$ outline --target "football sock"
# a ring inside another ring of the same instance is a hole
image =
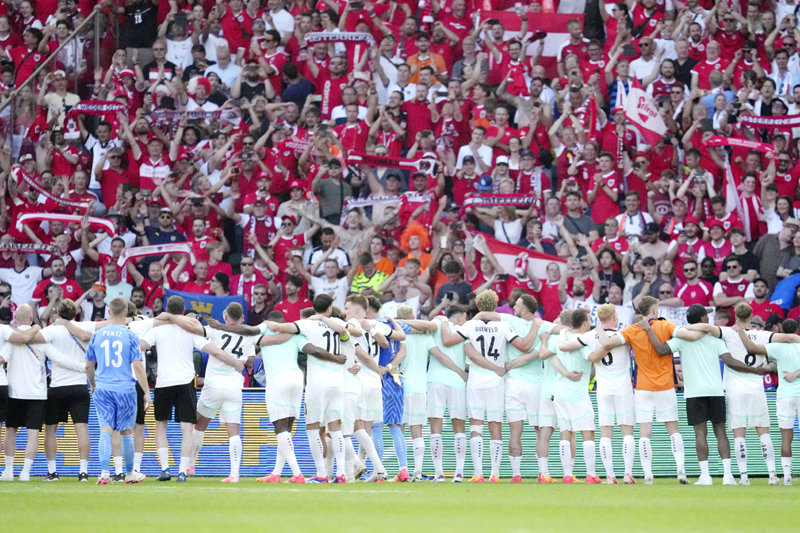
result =
[[[349,435],[344,437],[345,455],[345,473],[346,477],[352,476],[353,472],[353,468],[357,455],[354,448],[351,436]]]
[[[653,478],[652,469],[652,452],[650,438],[640,438],[639,443],[639,449],[640,459],[645,477],[649,478]]]
[[[611,478],[614,477],[613,464],[613,448],[611,439],[606,437],[601,437],[599,446],[601,458],[604,468],[607,477]]]
[[[79,473],[87,473],[88,471],[88,460],[84,459],[80,459],[79,465]]]
[[[141,471],[141,465],[143,458],[143,452],[135,452],[134,455],[134,471],[138,471],[137,472]]]
[[[324,456],[324,449],[321,437],[318,430],[314,429],[315,430],[307,430],[307,436],[313,460],[314,460],[316,471],[316,477],[327,478],[326,466]]]
[[[389,430],[393,441],[393,445],[400,469],[407,468],[407,445],[401,427],[396,425],[390,425]]]
[[[483,440],[481,435],[471,437],[470,442],[470,447],[472,458],[474,475],[482,475],[483,471],[482,467],[483,453]]]
[[[438,477],[443,475],[443,443],[441,434],[430,434],[430,451],[435,469],[435,475]]]
[[[119,474],[123,473],[123,457],[121,456],[114,456],[113,459],[114,467],[115,471],[115,475],[119,475]]]
[[[724,475],[725,477],[732,476],[731,464],[731,460],[732,459],[728,458],[726,459],[722,459],[722,462],[724,471]]]
[[[738,466],[739,472],[741,476],[747,477],[747,454],[746,441],[744,437],[736,437],[734,440],[734,449]]]
[[[564,476],[572,476],[573,468],[571,453],[571,445],[569,440],[561,440],[559,444],[559,452]]]
[[[335,460],[336,476],[342,476],[345,472],[345,444],[343,435],[341,431],[331,431],[332,448],[329,448],[329,452]]]
[[[632,474],[632,470],[635,456],[635,451],[636,447],[634,435],[627,435],[623,437],[623,458],[624,464],[625,474]]]
[[[454,446],[456,457],[456,474],[459,474],[463,476],[465,460],[466,459],[467,441],[466,435],[463,433],[457,433],[454,437]]]
[[[191,463],[191,458],[182,456],[180,457],[179,468],[179,473],[183,473],[186,474],[187,470]]]
[[[52,474],[56,472],[56,460],[47,460],[48,473]]]
[[[360,429],[355,432],[355,435],[360,445],[360,449],[364,449],[366,453],[373,465],[374,472],[379,473],[384,473],[385,469],[374,445],[374,441],[364,429]]]
[[[204,431],[200,431],[195,429],[192,433],[191,466],[195,466],[199,453],[203,445],[204,435]]]
[[[169,468],[169,457],[168,448],[164,447],[157,449],[157,454],[161,470],[165,470]]]
[[[231,466],[231,475],[237,477],[239,476],[243,445],[240,435],[235,435],[229,438],[229,454]]]
[[[769,434],[765,432],[760,438],[762,453],[765,460],[769,475],[772,477],[776,477],[775,453],[774,446]]]
[[[124,462],[125,473],[129,474],[133,472],[134,455],[134,440],[132,434],[128,434],[126,435],[121,435],[122,446],[122,450]]]
[[[414,469],[414,473],[422,473],[424,457],[425,448],[424,439],[420,437],[418,438],[414,438],[412,443],[413,447]],[[441,449],[441,442],[439,445]]]
[[[270,475],[276,475],[280,476],[283,470],[283,468],[286,463],[284,456],[281,451],[280,446],[280,441],[279,439],[278,450],[276,454],[276,458],[275,465]]]
[[[491,476],[499,477],[500,468],[502,459],[503,451],[503,444],[502,440],[490,440],[490,448],[491,470]]]
[[[333,451],[334,446],[330,435],[325,435],[325,451],[327,452],[325,456],[325,464],[326,472],[330,479],[334,474],[334,461],[335,457]]]
[[[512,468],[512,475],[515,477],[521,475],[520,471],[521,467],[521,462],[522,456],[509,456],[510,461]]]
[[[24,464],[23,469],[20,476],[25,475],[30,475],[31,470],[32,468],[33,460],[31,459],[25,458],[24,460]]]
[[[111,457],[111,442],[112,434],[107,432],[103,431],[100,434],[98,450],[100,466],[103,471],[109,470],[109,464]]]
[[[545,476],[549,476],[549,456],[539,457],[537,455],[539,474]]]
[[[13,472],[14,456],[5,455],[4,458],[5,467],[5,471],[9,472]],[[11,443],[6,442],[6,447],[10,446]]]
[[[792,457],[785,457],[781,456],[781,461],[783,473],[785,479],[791,479]]]
[[[709,464],[707,460],[705,461],[699,461],[699,465],[701,473],[701,477],[710,477],[709,468]]]
[[[374,447],[379,458],[382,462],[384,455],[383,427],[382,425],[381,425],[377,426],[373,426],[371,436],[373,443]]]
[[[583,441],[583,448],[584,460],[586,467],[587,475],[596,476],[596,452],[595,443],[592,439],[592,441]]]
[[[676,432],[670,435],[671,442],[673,455],[676,463],[677,469],[679,472],[683,472],[685,468],[685,459],[684,444],[683,439],[681,434]]]

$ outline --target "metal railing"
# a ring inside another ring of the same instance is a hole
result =
[[[61,51],[66,47],[70,45],[77,39],[81,37],[81,33],[92,24],[94,25],[93,45],[94,59],[94,67],[100,66],[100,26],[101,18],[100,13],[101,9],[98,4],[92,11],[72,32],[67,39],[40,64],[29,77],[10,92],[0,104],[0,114],[10,105],[10,111],[7,122],[8,126],[7,139],[10,143],[14,133],[15,121],[15,102],[24,88],[35,83],[39,75],[51,66],[53,62],[57,60]],[[73,82],[73,87],[77,92],[79,69],[76,67]],[[82,54],[75,54],[78,61],[83,59]],[[16,154],[12,151],[12,158],[16,163]]]

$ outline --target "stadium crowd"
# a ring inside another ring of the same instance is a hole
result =
[[[795,397],[791,349],[800,315],[800,38],[795,3],[632,0],[605,4],[599,1],[15,0],[0,3],[0,323],[38,330],[3,329],[6,348],[0,354],[12,377],[14,353],[37,338],[37,343],[53,343],[52,325],[64,328],[85,349],[95,328],[81,324],[119,319],[119,297],[133,304],[122,313],[146,318],[152,330],[182,327],[206,339],[198,376],[218,360],[242,370],[164,291],[243,297],[244,309],[227,308],[235,332],[255,344],[249,325],[277,337],[301,332],[313,346],[299,343],[296,351],[342,365],[338,338],[383,337],[382,346],[364,344],[366,358],[347,359],[379,383],[401,382],[395,359],[420,331],[438,335],[439,356],[465,340],[461,367],[441,363],[464,387],[464,351],[481,391],[497,385],[492,367],[500,368],[500,397],[469,398],[473,458],[482,458],[482,435],[475,428],[489,422],[494,480],[502,449],[496,411],[515,412],[509,454],[517,473],[522,447],[516,447],[524,420],[538,428],[539,411],[529,417],[530,405],[502,405],[507,343],[537,369],[520,383],[540,383],[545,353],[611,366],[611,349],[631,347],[638,366],[637,391],[697,393],[697,368],[685,360],[695,345],[705,347],[763,395],[764,386]],[[326,414],[307,418],[321,448],[351,457],[353,434],[373,464],[375,480],[385,474],[368,442],[372,423],[385,422],[396,438],[400,422],[378,416],[381,385],[343,439]],[[590,455],[594,480],[594,411],[589,430],[584,413],[556,405],[565,466],[577,431]],[[180,474],[186,474],[212,409],[176,414],[185,426]],[[680,481],[686,480],[676,419],[658,418],[672,398],[650,398],[657,422],[667,422]],[[553,365],[560,376],[580,385],[565,401],[583,405],[591,366]],[[536,19],[573,14],[561,44],[550,41]],[[415,463],[422,448],[421,425],[431,416],[424,400],[412,398]],[[245,384],[270,387],[266,356],[248,364]],[[744,453],[744,427],[757,427],[767,457],[763,418],[732,427],[738,461]],[[693,408],[700,426],[710,419],[718,432],[726,408],[715,403]],[[512,322],[486,333],[504,348],[479,346],[475,315],[490,324]],[[627,483],[634,454],[631,412],[623,424]],[[653,111],[666,132],[654,139],[636,112]],[[75,27],[96,10],[100,35],[94,29],[70,40]],[[651,460],[648,422],[640,426],[640,457]],[[457,454],[464,463],[464,412],[455,426]],[[791,438],[782,455],[785,481],[791,483]],[[729,326],[787,335],[739,337]],[[171,341],[142,331],[143,349]],[[645,325],[664,314],[687,327]],[[13,414],[14,424],[41,419],[32,411]],[[440,477],[441,439],[429,442]],[[67,415],[48,413],[47,434]],[[612,453],[604,422],[601,456]],[[325,351],[313,328],[327,329]],[[514,15],[508,28],[493,14]],[[325,424],[336,441],[324,447]],[[280,451],[289,462],[291,440]]]

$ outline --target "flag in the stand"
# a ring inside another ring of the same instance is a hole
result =
[[[800,283],[800,274],[794,274],[778,282],[770,297],[770,301],[778,304],[785,310],[791,309],[796,289]]]
[[[654,145],[667,133],[667,127],[657,108],[654,104],[652,100],[643,89],[638,79],[634,78],[627,98],[625,103],[624,112],[625,116],[639,131],[645,139],[648,144]]]
[[[496,258],[503,270],[511,276],[516,277],[515,271],[517,266],[517,258],[522,254],[527,255],[530,270],[538,279],[547,279],[547,274],[546,270],[549,263],[554,262],[559,265],[563,276],[565,275],[566,267],[566,261],[561,258],[511,244],[495,239],[489,235],[479,232],[473,232],[474,234],[483,236],[489,249]],[[481,250],[476,244],[476,250],[481,253]]]
[[[591,96],[586,107],[586,111],[584,115],[584,124],[583,124],[587,139],[597,140],[597,133],[598,135],[597,124],[598,110],[597,101],[595,96]]]
[[[243,295],[219,296],[185,292],[168,289],[165,291],[167,300],[171,296],[176,295],[183,298],[185,305],[185,310],[201,314],[208,315],[220,322],[224,322],[223,314],[227,306],[231,303],[238,303],[242,306],[244,313],[244,320],[246,323],[247,317],[247,307]]]
[[[745,213],[741,202],[734,175],[731,169],[730,162],[726,157],[725,181],[726,212],[730,213],[735,210],[740,220],[745,221]],[[749,226],[745,226],[745,230],[749,233]]]
[[[547,14],[528,12],[528,36],[539,31],[546,31],[547,35],[544,40],[544,49],[538,64],[544,67],[548,78],[554,78],[558,76],[556,65],[556,59],[558,48],[570,37],[566,26],[570,20],[577,19],[583,23],[584,14],[561,14],[551,13]],[[502,23],[505,29],[504,39],[508,40],[514,38],[522,27],[522,19],[512,11],[491,11],[481,10],[478,23],[491,19],[497,19]],[[540,43],[536,42],[530,44],[527,50],[527,58],[531,57]]]

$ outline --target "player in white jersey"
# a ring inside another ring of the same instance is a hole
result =
[[[90,400],[85,369],[85,360],[87,345],[76,337],[61,323],[70,321],[76,316],[77,308],[72,299],[63,299],[57,310],[60,320],[37,333],[31,342],[44,345],[47,359],[52,360],[51,376],[45,412],[45,450],[48,467],[47,481],[57,481],[59,477],[56,468],[56,457],[58,446],[56,434],[60,423],[66,423],[69,415],[72,419],[76,433],[79,456],[79,481],[88,482],[88,462],[90,450],[88,427]],[[94,322],[73,323],[74,327],[90,334],[95,330]]]
[[[268,414],[275,430],[278,446],[275,467],[270,475],[256,479],[261,483],[280,483],[284,465],[288,462],[293,473],[288,483],[305,483],[305,479],[299,467],[294,450],[291,433],[294,422],[300,415],[302,407],[303,384],[304,378],[303,373],[298,364],[298,353],[303,352],[312,357],[337,363],[344,363],[345,359],[343,355],[332,354],[323,349],[313,345],[301,334],[276,333],[267,327],[261,331],[262,337],[260,343],[266,381],[265,398]],[[268,321],[284,324],[286,319],[281,311],[272,311],[267,316]],[[311,316],[314,310],[303,310],[300,316]]]
[[[470,320],[458,328],[456,334],[450,333],[448,323],[442,323],[442,340],[446,346],[452,346],[463,340],[465,353],[471,364],[466,390],[467,404],[469,411],[471,432],[470,447],[472,454],[474,473],[472,482],[484,482],[482,470],[483,446],[482,432],[484,420],[489,423],[490,439],[491,474],[489,482],[499,482],[499,473],[503,448],[501,430],[504,411],[504,381],[506,358],[506,347],[509,343],[524,353],[531,349],[536,333],[537,326],[532,327],[524,339],[518,336],[508,323],[496,321],[486,322],[478,320]],[[492,290],[484,290],[476,296],[476,305],[479,311],[495,312],[498,302],[497,293]]]
[[[306,394],[305,398],[306,408],[307,435],[317,473],[306,482],[313,483],[327,483],[328,479],[324,456],[324,445],[319,431],[321,426],[325,424],[334,442],[334,453],[337,464],[338,477],[344,482],[344,441],[341,429],[343,406],[342,388],[343,382],[342,363],[326,361],[312,357],[308,359]],[[317,314],[293,323],[283,324],[267,321],[265,326],[278,333],[303,334],[313,346],[323,347],[328,352],[340,355],[342,338],[348,339],[351,333],[350,326],[343,321],[331,317],[333,306],[333,300],[328,294],[321,294],[314,298],[314,309]]]
[[[630,358],[628,345],[619,346],[607,352],[598,351],[607,338],[618,330],[619,322],[615,306],[611,304],[603,304],[597,310],[598,324],[596,328],[578,337],[560,344],[562,351],[576,351],[588,346],[592,352],[588,359],[593,363],[597,382],[597,395],[598,420],[601,430],[600,453],[606,474],[606,484],[617,484],[613,468],[613,454],[612,441],[615,424],[620,427],[623,438],[624,484],[636,484],[632,471],[636,448],[633,432],[635,421],[635,407],[630,368]]]
[[[464,324],[467,318],[466,310],[458,305],[452,305],[447,309],[446,316],[432,322],[437,327],[433,334],[434,346],[429,349],[429,353],[433,356],[429,361],[427,377],[427,415],[430,427],[430,451],[435,469],[435,482],[444,482],[443,461],[443,443],[441,434],[443,426],[443,420],[446,410],[450,418],[454,437],[454,449],[456,460],[456,469],[452,482],[462,482],[467,446],[465,431],[466,409],[466,397],[465,390],[468,377],[466,370],[466,357],[461,346],[445,346],[442,340],[442,323],[449,321],[448,329],[454,329]]]
[[[18,335],[10,334],[0,350],[0,366],[7,364],[8,394],[8,411],[6,427],[5,470],[0,477],[0,481],[13,481],[13,467],[17,432],[20,427],[25,427],[27,431],[27,442],[25,452],[24,467],[19,477],[19,481],[29,481],[31,468],[38,448],[39,434],[44,423],[47,392],[44,344],[28,344],[38,328],[31,328],[34,313],[30,305],[22,304],[17,309],[14,316],[20,331]]]
[[[752,309],[749,304],[742,302],[734,307],[736,319],[734,328],[717,326],[706,324],[695,324],[686,328],[702,331],[720,338],[726,343],[731,358],[747,367],[750,371],[738,371],[732,368],[729,361],[723,359],[727,366],[723,375],[723,386],[725,390],[728,426],[734,435],[734,450],[740,474],[740,485],[750,485],[747,470],[746,429],[755,428],[760,440],[763,455],[769,474],[769,483],[775,485],[779,484],[776,471],[774,446],[769,435],[770,423],[769,412],[761,374],[773,370],[774,364],[768,363],[764,355],[749,352],[742,341],[736,329],[741,328],[752,342],[763,345],[773,342],[789,342],[797,338],[796,335],[783,334],[751,329]]]
[[[185,307],[184,300],[179,296],[171,296],[167,301],[167,313],[160,314],[158,319],[170,321],[169,324],[155,327],[140,339],[140,348],[143,352],[153,346],[157,347],[158,361],[158,373],[154,398],[157,453],[162,472],[158,480],[167,481],[171,480],[168,443],[166,433],[168,421],[172,416],[175,408],[175,420],[180,423],[182,434],[178,482],[186,482],[192,455],[192,429],[197,420],[195,378],[193,348],[203,351],[227,364],[240,373],[244,367],[244,362],[217,348],[212,342],[195,332],[204,332],[203,326],[195,319],[187,319],[194,324],[188,328],[184,323],[188,317],[182,317]]]
[[[382,462],[370,434],[373,422],[380,421],[382,417],[378,415],[378,408],[382,411],[382,399],[380,395],[380,377],[375,383],[374,377],[379,375],[380,370],[377,361],[377,355],[381,346],[389,346],[386,337],[388,327],[382,328],[385,324],[377,323],[366,318],[369,302],[363,295],[354,294],[347,297],[345,305],[345,317],[349,323],[365,332],[362,336],[352,338],[342,346],[348,359],[344,373],[344,415],[343,432],[345,436],[346,455],[345,462],[347,475],[355,480],[365,469],[363,462],[358,459],[352,441],[353,434],[370,460],[376,473],[384,472]]]
[[[190,467],[193,467],[203,445],[204,433],[212,419],[219,413],[220,422],[225,424],[229,440],[230,475],[221,482],[236,483],[239,479],[239,471],[243,446],[240,434],[240,425],[242,409],[242,394],[243,378],[241,370],[237,370],[216,358],[209,358],[207,366],[202,390],[197,405],[197,420],[192,435],[193,444]],[[254,358],[254,346],[260,339],[258,328],[250,328],[243,332],[231,329],[222,330],[222,325],[212,319],[207,319],[209,326],[203,331],[212,343],[237,361],[241,361],[244,365],[251,364]],[[239,303],[233,302],[226,307],[223,316],[226,325],[237,326],[243,323],[243,309]]]

